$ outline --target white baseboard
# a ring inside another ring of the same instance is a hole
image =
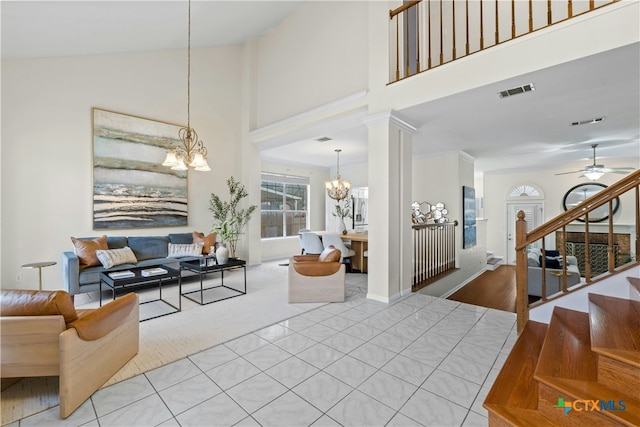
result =
[[[488,269],[484,268],[478,272],[474,275],[470,277],[466,280],[448,292],[442,295],[441,294],[441,298],[446,298],[450,296],[470,282],[481,275],[482,274]]]

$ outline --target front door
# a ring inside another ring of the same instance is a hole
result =
[[[507,203],[507,239],[506,244],[507,264],[515,264],[516,260],[515,243],[515,224],[517,220],[517,214],[521,209],[524,213],[527,224],[527,233],[531,231],[542,224],[542,202],[532,203],[518,203]]]

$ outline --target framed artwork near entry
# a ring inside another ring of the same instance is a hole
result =
[[[93,229],[112,229],[186,226],[188,217],[188,183],[186,171],[176,171],[161,165],[165,157],[167,149],[178,144],[178,131],[182,126],[105,110],[93,107]]]
[[[476,230],[476,208],[475,189],[471,187],[463,186],[463,248],[466,249],[474,247],[477,241]]]

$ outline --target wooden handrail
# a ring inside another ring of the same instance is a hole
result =
[[[414,224],[412,224],[412,228],[414,229],[429,228],[435,228],[449,226],[458,226],[459,223],[458,220],[454,220],[453,222],[437,223]]]
[[[582,203],[568,210],[528,233],[525,242],[515,247],[516,251],[520,251],[530,244],[580,218],[585,216],[585,212],[592,210],[609,202],[640,184],[640,169],[630,174],[626,177],[614,184],[606,188],[606,191],[602,191],[587,199]]]
[[[389,11],[390,19],[399,14],[419,3],[423,0],[415,0],[403,4],[403,5],[395,9]]]

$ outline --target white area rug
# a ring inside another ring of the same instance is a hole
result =
[[[108,386],[183,358],[203,350],[316,308],[325,304],[289,304],[287,292],[287,267],[273,262],[247,268],[247,294],[203,306],[195,303],[186,298],[182,298],[182,311],[140,323],[140,352],[102,387]],[[24,379],[1,393],[1,422],[2,426],[59,404],[57,377]],[[225,273],[225,285],[242,288],[244,279],[242,269]],[[177,306],[178,290],[176,285],[163,289],[163,297]],[[157,290],[139,292],[141,302],[158,296]],[[220,284],[220,274],[216,273],[206,280],[205,285],[214,286]],[[191,279],[183,287],[183,291],[200,288],[199,281]],[[81,308],[98,307],[97,300],[76,307]],[[149,309],[152,304],[141,305],[141,314]]]

